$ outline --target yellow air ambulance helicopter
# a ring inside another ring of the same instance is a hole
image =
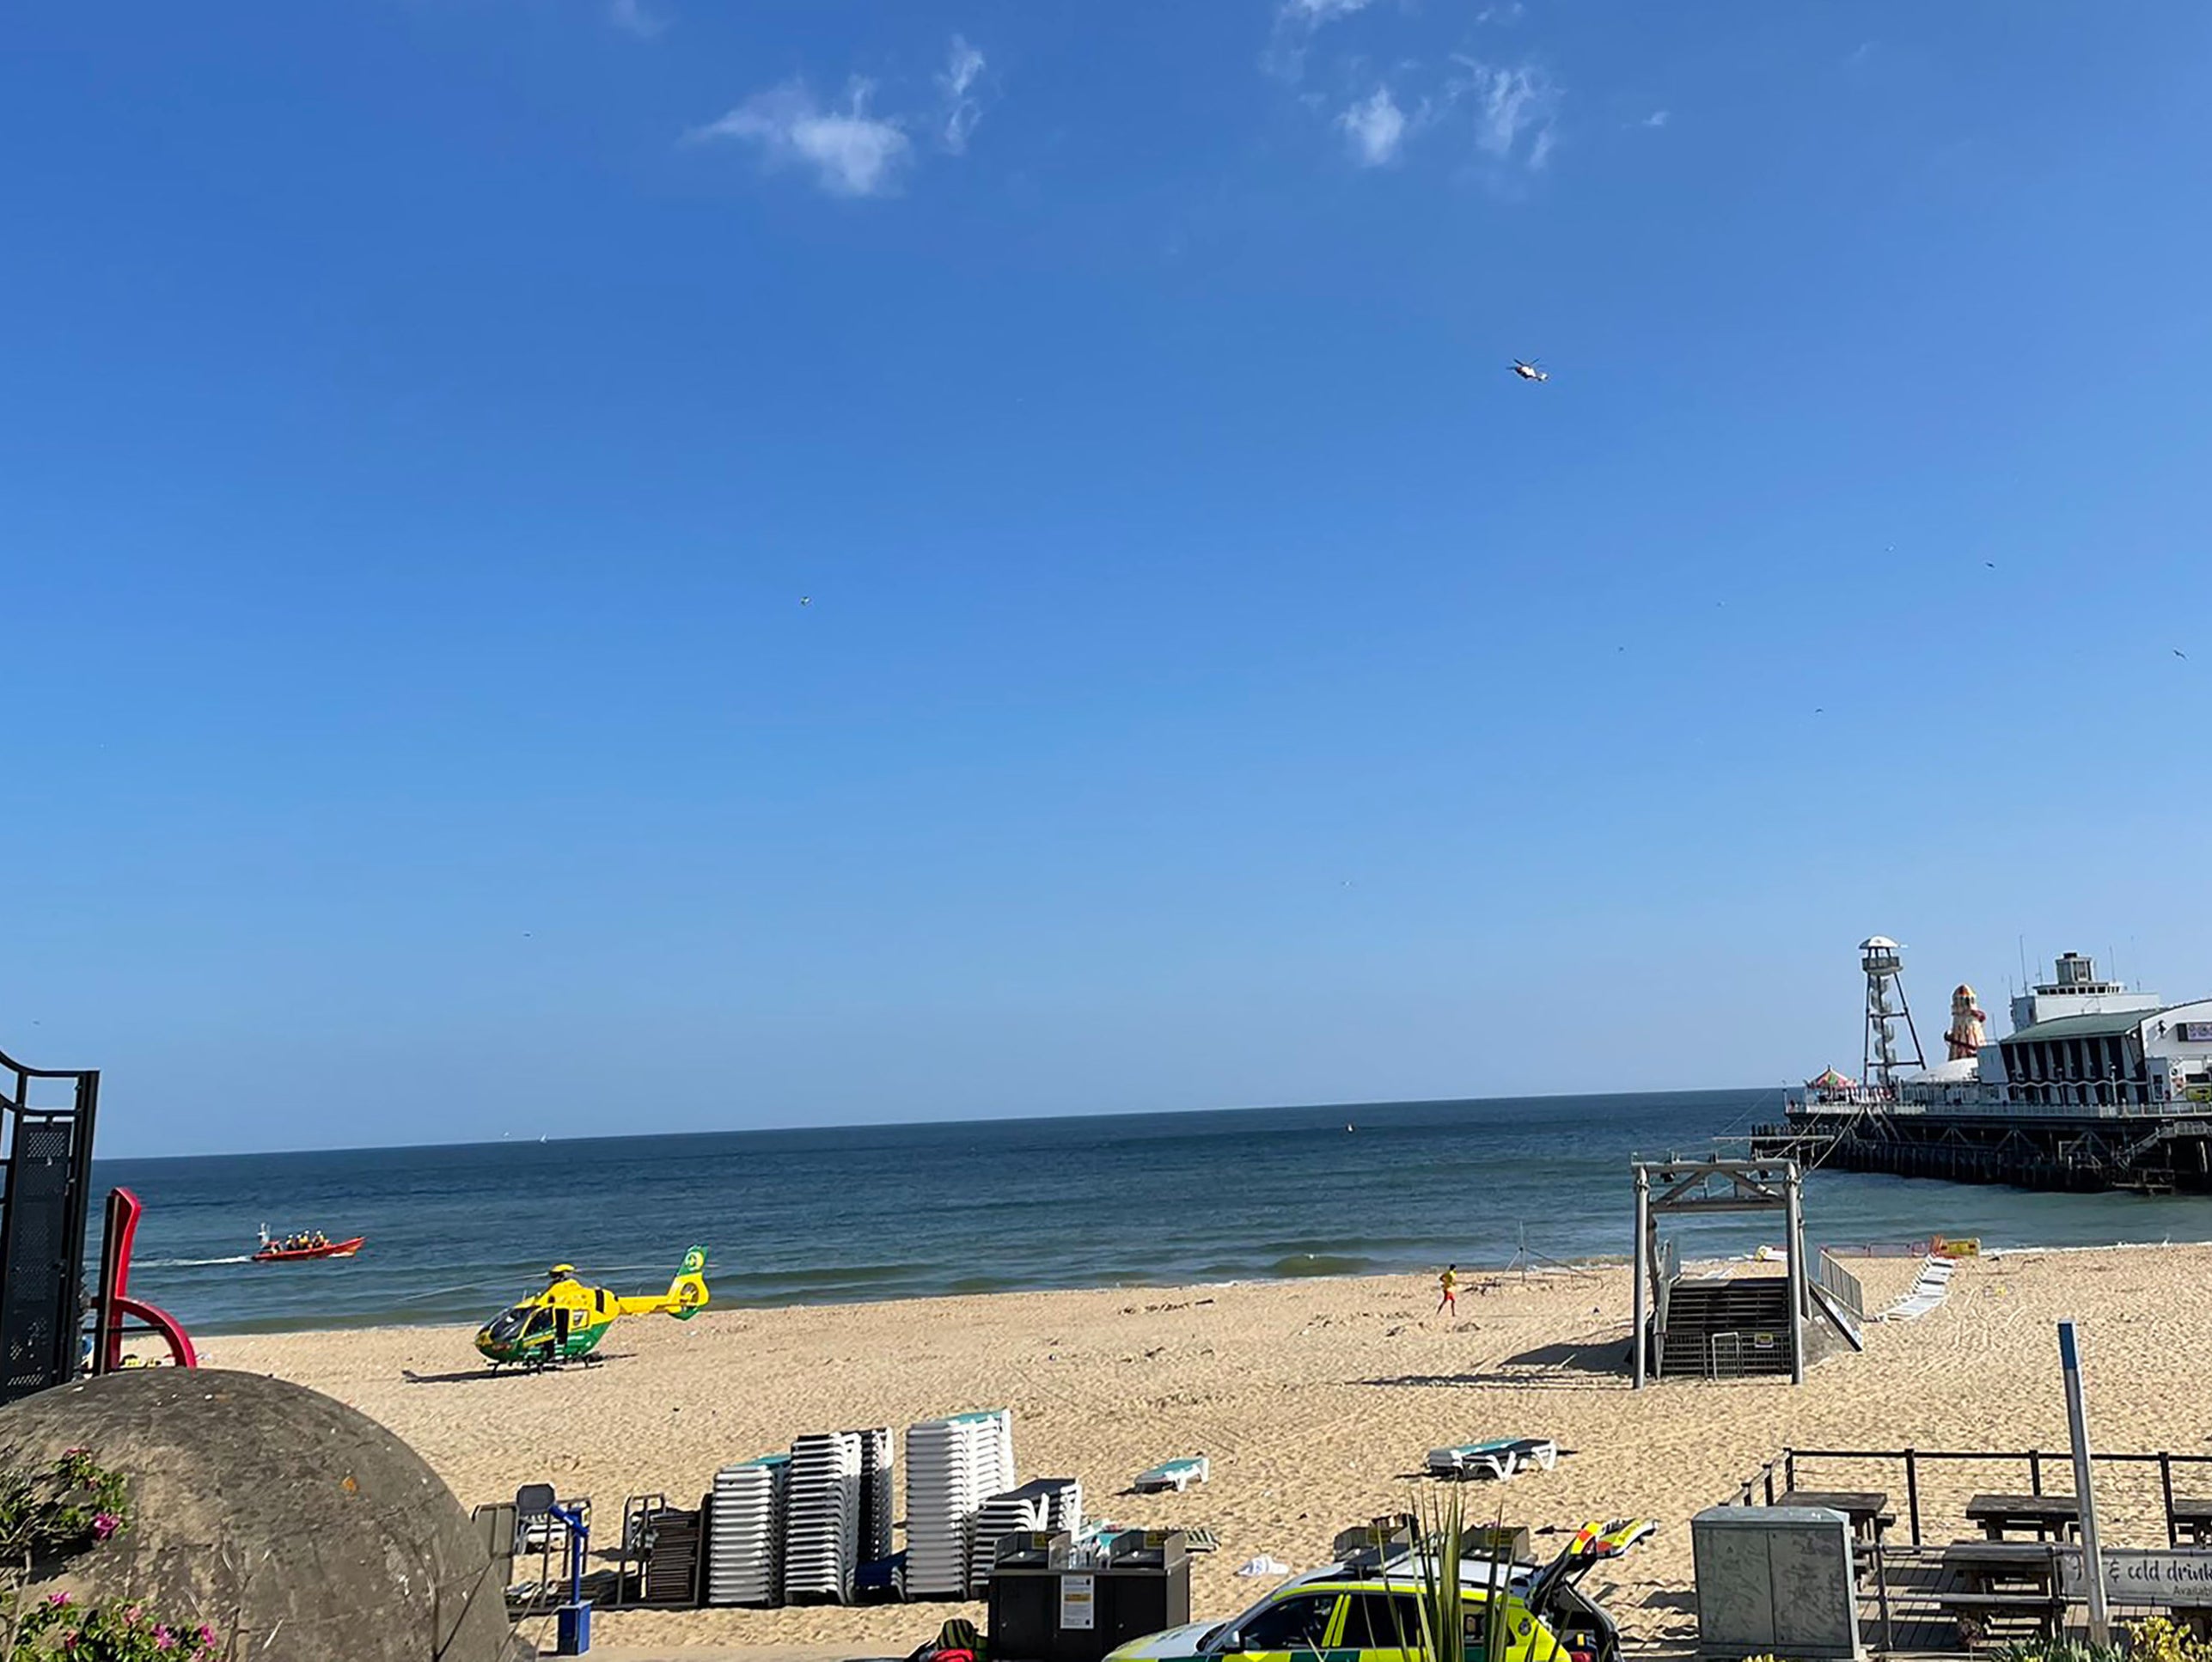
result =
[[[661,1312],[687,1321],[710,1301],[704,1274],[706,1249],[694,1245],[686,1252],[680,1269],[665,1294],[623,1298],[578,1280],[571,1264],[553,1265],[544,1290],[516,1305],[486,1323],[475,1335],[475,1347],[496,1368],[510,1364],[533,1370],[589,1359],[614,1321],[620,1317]]]

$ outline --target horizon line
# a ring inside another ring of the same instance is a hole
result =
[[[650,1140],[785,1134],[830,1130],[856,1132],[970,1125],[996,1125],[1220,1115],[1401,1109],[1463,1104],[1473,1106],[1580,1098],[1659,1097],[1785,1091],[1785,1086],[1733,1085],[1616,1091],[1554,1091],[1480,1097],[1446,1097],[1055,1113],[1005,1114],[962,1118],[844,1121],[558,1136],[479,1138],[455,1140],[269,1149],[236,1149],[163,1153],[95,1155],[95,1162],[159,1162],[394,1152],[418,1150],[456,1150],[517,1146],[587,1144]]]

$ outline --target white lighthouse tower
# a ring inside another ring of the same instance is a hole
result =
[[[1915,1071],[1925,1070],[1925,1060],[1902,985],[1901,947],[1894,940],[1877,935],[1861,943],[1861,962],[1867,981],[1866,1029],[1862,1078],[1867,1085],[1887,1093],[1894,1091],[1894,1076],[1904,1065]],[[1901,1059],[1895,1028],[1902,1019],[1911,1050],[1909,1065]]]

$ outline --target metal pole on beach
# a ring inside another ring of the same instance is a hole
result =
[[[1790,1302],[1789,1322],[1792,1383],[1801,1386],[1805,1378],[1806,1319],[1807,1298],[1800,1178],[1798,1166],[1793,1161],[1785,1165],[1786,1239],[1787,1256],[1787,1288]]]
[[[2104,1566],[2101,1555],[2092,1484],[2093,1470],[2075,1323],[2070,1319],[2058,1323],[2058,1335],[2065,1389],[2081,1531],[2089,1641],[2099,1647],[2110,1643],[2110,1627]]]
[[[1633,1263],[1632,1310],[1633,1342],[1632,1389],[1641,1390],[1647,1384],[1648,1238],[1650,1192],[1647,1170],[1641,1163],[1635,1166],[1635,1237],[1632,1258]]]

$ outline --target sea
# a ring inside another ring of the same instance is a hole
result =
[[[1024,1289],[1216,1284],[1281,1278],[1516,1268],[1626,1256],[1633,1233],[1629,1159],[1709,1151],[1714,1139],[1779,1116],[1772,1089],[1347,1105],[590,1139],[98,1162],[97,1188],[127,1185],[144,1202],[131,1288],[199,1334],[478,1322],[535,1288],[555,1261],[622,1293],[663,1290],[689,1245],[706,1247],[713,1303],[740,1306],[854,1302]],[[1892,1245],[1937,1233],[1999,1245],[2069,1245],[2212,1239],[2212,1199],[2044,1194],[1819,1170],[1806,1183],[1807,1231],[1815,1243]],[[1685,1258],[1723,1257],[1781,1243],[1778,1216],[1724,1213],[1675,1226]],[[353,1260],[267,1265],[249,1259],[260,1226],[367,1238]]]

